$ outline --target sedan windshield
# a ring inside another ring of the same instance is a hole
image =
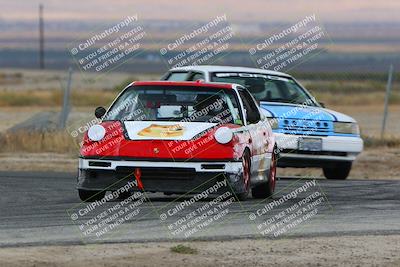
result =
[[[218,88],[214,88],[186,86],[152,86],[132,86],[128,88],[122,93],[111,107],[105,116],[103,120],[125,120],[148,121],[171,121],[202,122],[227,123],[242,124],[242,119],[240,115],[238,103],[233,90],[227,90]]]
[[[291,103],[296,104],[300,104],[314,106],[318,105],[313,97],[312,97],[292,79],[283,77],[263,74],[243,73],[213,73],[210,79],[214,82],[234,83],[242,85],[248,89],[258,101]]]

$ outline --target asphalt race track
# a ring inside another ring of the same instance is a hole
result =
[[[228,202],[221,206],[218,213],[215,205],[209,216],[215,219],[208,224],[204,223],[201,230],[191,235],[184,235],[187,230],[180,232],[176,230],[183,225],[182,218],[193,219],[195,210],[201,208],[201,212],[206,211],[206,204],[216,198],[210,198],[193,203],[165,220],[161,220],[162,214],[172,210],[177,204],[190,199],[191,196],[172,202],[180,196],[174,195],[168,196],[158,193],[146,194],[147,201],[133,205],[123,222],[104,235],[94,236],[83,232],[90,228],[89,217],[73,219],[74,213],[86,205],[81,203],[76,192],[74,174],[62,173],[0,172],[1,181],[0,186],[0,246],[11,246],[57,244],[76,244],[96,242],[140,242],[149,241],[194,239],[207,240],[255,237],[279,238],[309,236],[360,235],[365,234],[400,234],[400,180],[358,180],[336,181],[317,179],[315,185],[294,197],[266,212],[264,208],[274,201],[281,199],[307,183],[311,185],[312,179],[301,179],[287,178],[278,180],[275,198],[263,201],[252,199],[242,202]],[[96,212],[91,212],[90,216],[103,215],[97,218],[104,219],[111,215],[104,212],[113,210],[120,201],[113,201],[98,207]],[[276,232],[284,226],[277,221],[265,221],[277,216],[282,220],[287,218],[286,231]],[[263,233],[261,232],[267,225],[269,230]],[[306,198],[312,194],[317,198]],[[111,222],[101,224],[107,227]],[[257,213],[256,219],[250,219]],[[322,200],[317,203],[318,196]],[[301,217],[304,221],[298,221]]]

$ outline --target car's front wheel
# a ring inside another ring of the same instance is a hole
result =
[[[242,185],[242,192],[236,194],[238,200],[242,201],[246,200],[249,194],[250,190],[250,177],[251,173],[250,168],[251,163],[250,162],[250,157],[248,153],[246,152],[242,157],[242,175],[241,180],[243,184]]]
[[[262,198],[267,198],[272,196],[275,189],[276,179],[276,173],[277,161],[276,150],[275,148],[272,154],[271,162],[269,170],[268,182],[260,184],[256,186],[252,189],[252,194],[253,198],[259,199]]]
[[[350,172],[352,166],[352,162],[345,162],[341,163],[338,163],[331,167],[323,167],[323,173],[326,178],[329,179],[343,180],[347,178]]]
[[[79,189],[78,192],[80,199],[85,202],[93,202],[97,200],[102,200],[100,199],[104,198],[106,192],[104,191],[91,190],[87,190]]]

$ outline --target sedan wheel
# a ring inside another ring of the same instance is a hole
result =
[[[352,166],[352,162],[342,162],[344,163],[339,163],[332,167],[324,167],[323,170],[324,176],[328,179],[343,180],[347,178],[350,172]]]

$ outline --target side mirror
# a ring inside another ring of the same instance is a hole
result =
[[[320,105],[324,108],[325,108],[325,104],[323,102],[319,102]]]
[[[99,119],[100,119],[105,115],[106,111],[107,110],[103,107],[97,107],[95,110],[95,117]]]

